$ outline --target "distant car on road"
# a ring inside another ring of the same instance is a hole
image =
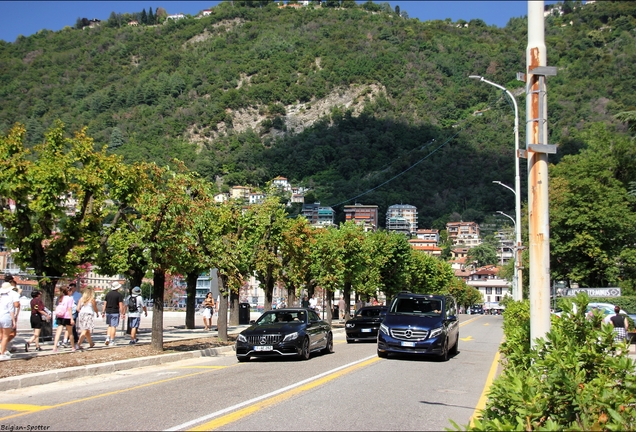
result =
[[[390,353],[401,354],[434,355],[445,361],[449,360],[449,355],[458,353],[459,327],[456,302],[453,297],[445,295],[439,295],[400,293],[391,302],[385,318],[380,326],[378,337],[377,353],[379,357],[388,357]]]
[[[385,306],[371,306],[367,307],[363,307],[357,311],[356,310],[355,316],[348,320],[345,324],[346,339],[347,343],[362,341],[376,341],[379,328],[382,321],[386,315],[388,308]]]
[[[312,352],[320,351],[324,353],[333,353],[333,336],[330,324],[320,319],[315,311],[302,308],[287,308],[267,311],[249,327],[238,335],[236,343],[236,354],[238,361],[243,362],[247,361],[252,357],[296,356],[304,360],[309,359]]]
[[[472,315],[477,314],[484,314],[483,305],[474,305],[470,308],[470,312]]]

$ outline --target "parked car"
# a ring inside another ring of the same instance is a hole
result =
[[[391,302],[385,318],[381,324],[378,338],[377,353],[379,357],[388,357],[390,353],[401,354],[434,355],[444,361],[448,360],[449,355],[458,353],[459,329],[456,300],[452,297],[445,295],[439,295],[400,293]]]
[[[377,336],[380,324],[386,315],[388,308],[385,306],[372,306],[368,307],[363,307],[357,311],[354,316],[345,323],[346,339],[347,343],[362,341],[377,340]]]
[[[251,321],[251,326],[240,333],[237,338],[236,345],[236,354],[238,361],[243,362],[255,357],[296,356],[304,360],[309,359],[312,352],[320,351],[324,353],[333,353],[333,336],[330,324],[320,319],[315,311],[302,308],[285,308],[265,312],[257,321]]]

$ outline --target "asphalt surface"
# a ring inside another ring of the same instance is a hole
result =
[[[376,356],[376,343],[346,344],[341,330],[334,333],[335,353],[326,355],[316,354],[308,361],[285,359],[253,359],[246,363],[238,363],[232,351],[216,357],[203,357],[159,365],[126,369],[97,376],[88,376],[32,387],[3,391],[0,395],[0,424],[9,427],[43,426],[53,430],[185,430],[193,428],[228,430],[443,430],[451,425],[449,418],[461,425],[467,423],[478,404],[502,338],[501,316],[461,316],[459,353],[446,362],[429,359],[400,358],[380,359]]]

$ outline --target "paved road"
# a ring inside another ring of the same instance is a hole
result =
[[[467,424],[478,403],[502,338],[502,316],[462,316],[460,353],[445,363],[426,359],[397,358],[381,359],[377,358],[375,344],[346,344],[342,333],[335,334],[335,354],[314,356],[308,361],[257,359],[239,364],[233,355],[213,358],[201,358],[160,366],[148,367],[0,393],[0,426],[50,426],[50,430],[184,430],[194,428],[229,430],[442,430],[450,425],[448,419],[454,419],[459,425]]]

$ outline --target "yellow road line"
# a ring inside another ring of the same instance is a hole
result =
[[[498,350],[494,358],[481,395],[480,398],[470,419],[470,427],[474,426],[474,420],[481,418],[481,412],[486,406],[488,392],[491,385],[495,377],[500,357],[500,353]]]
[[[380,360],[376,357],[352,366],[321,378],[314,381],[262,401],[257,402],[250,406],[218,418],[189,430],[196,431],[204,431],[213,430],[233,422],[268,407],[279,403],[301,393],[319,386],[355,370],[366,366]]]
[[[43,407],[36,411],[29,411],[0,418],[0,422],[6,420],[15,418],[30,414],[32,412],[36,412],[48,410],[62,407],[88,401],[105,397],[119,394],[152,386],[185,378],[187,378],[203,374],[210,372],[212,370],[204,370],[206,371],[197,372],[176,377],[169,378],[140,385],[128,388],[91,396],[62,403],[56,405]]]
[[[16,411],[27,412],[35,412],[52,408],[49,406],[45,406],[25,404],[0,404],[0,410]]]

